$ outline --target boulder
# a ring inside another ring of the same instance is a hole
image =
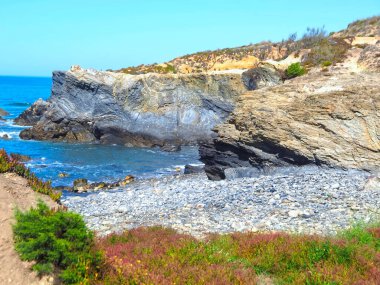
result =
[[[242,79],[245,85],[248,90],[254,90],[269,86],[274,86],[282,83],[282,77],[279,71],[276,70],[273,65],[267,64],[259,66],[260,67],[250,69],[242,73]]]
[[[79,179],[74,180],[73,185],[73,191],[78,192],[86,192],[90,187],[88,183],[88,180],[83,178],[79,178]]]
[[[202,165],[196,165],[186,164],[184,170],[184,174],[189,174],[204,173],[204,166]]]

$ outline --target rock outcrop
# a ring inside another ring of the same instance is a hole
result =
[[[46,111],[50,105],[49,103],[41,99],[39,99],[29,108],[25,111],[18,117],[14,120],[15,124],[23,126],[30,126],[35,125]]]
[[[8,112],[0,108],[0,116],[7,116],[10,114]]]
[[[226,123],[216,127],[217,137],[211,142],[203,144],[200,149],[201,161],[205,163],[205,171],[211,179],[225,179],[224,171],[229,168],[235,168],[254,167],[262,170],[266,168],[313,164],[370,170],[379,169],[380,163],[380,73],[360,73],[342,72],[328,73],[319,72],[294,79],[281,85],[248,92],[241,96],[237,107]]]
[[[260,87],[279,83],[275,70],[260,66],[260,74],[253,77],[249,74],[244,76],[250,86],[244,84],[241,73],[233,72],[210,74],[190,74],[186,75],[156,74],[129,75],[120,73],[108,72],[101,72],[73,67],[69,72],[54,72],[52,94],[47,102],[39,100],[19,117],[15,122],[24,125],[32,125],[32,129],[26,129],[20,134],[21,138],[26,139],[92,142],[119,144],[130,146],[162,146],[167,147],[171,145],[191,144],[208,139],[212,133],[211,129],[225,119],[233,109],[237,97],[253,86]]]

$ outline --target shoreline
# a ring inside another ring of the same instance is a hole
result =
[[[314,172],[303,172],[217,181],[209,181],[204,174],[197,174],[170,176],[135,181],[119,189],[79,194],[71,193],[62,197],[61,203],[69,209],[82,215],[90,229],[95,230],[100,236],[142,226],[158,226],[168,227],[201,238],[209,233],[222,233],[253,231],[282,231],[294,233],[332,235],[356,222],[367,222],[376,221],[380,215],[376,210],[380,208],[380,192],[369,187],[374,179],[368,172],[354,170],[348,171],[337,169],[319,169]]]

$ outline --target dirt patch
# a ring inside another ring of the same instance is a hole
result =
[[[47,196],[37,193],[27,186],[27,181],[13,173],[7,173],[5,174],[0,174],[0,259],[0,284],[24,285],[30,285],[57,284],[57,280],[50,276],[41,279],[37,277],[35,273],[31,271],[31,267],[32,263],[21,261],[18,254],[14,249],[12,226],[15,222],[14,215],[14,209],[17,207],[23,211],[27,210],[31,207],[36,206],[38,200],[41,199],[51,207],[55,207],[58,205]]]

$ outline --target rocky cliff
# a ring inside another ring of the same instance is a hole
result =
[[[231,72],[215,74],[190,74],[184,75],[158,74],[129,75],[120,73],[86,70],[79,67],[74,67],[68,72],[54,72],[52,93],[47,102],[40,100],[16,119],[16,123],[23,125],[33,125],[31,129],[24,130],[20,136],[25,139],[94,142],[121,144],[129,146],[168,146],[195,143],[210,138],[212,128],[223,121],[232,110],[238,96],[254,86],[262,86],[280,83],[280,77],[266,68],[260,68],[264,72],[237,73]]]
[[[313,70],[307,75],[287,81],[282,85],[247,92],[240,97],[236,108],[226,122],[216,127],[217,137],[210,142],[202,145],[200,149],[201,159],[206,165],[205,169],[210,179],[223,179],[226,175],[226,169],[235,168],[245,171],[255,167],[258,171],[265,171],[273,167],[283,167],[311,164],[377,170],[380,166],[380,73],[376,72],[378,67],[377,53],[370,50],[377,50],[378,45],[363,49],[353,48],[345,62],[321,71]]]

